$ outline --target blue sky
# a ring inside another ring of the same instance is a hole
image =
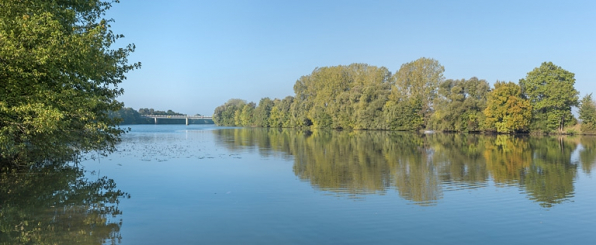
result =
[[[492,84],[497,80],[516,82],[544,61],[550,61],[575,74],[577,90],[583,95],[596,91],[596,1],[358,1],[275,1],[123,0],[109,10],[106,17],[115,19],[112,28],[114,32],[126,35],[115,46],[135,43],[137,49],[128,59],[132,62],[140,61],[143,68],[131,72],[121,86],[126,93],[118,99],[134,109],[145,107],[163,110],[171,109],[181,113],[211,115],[214,109],[232,97],[257,102],[263,97],[282,98],[294,94],[293,85],[300,76],[308,75],[317,67],[366,63],[370,65],[386,67],[394,73],[405,63],[424,57],[435,58],[445,67],[444,77],[454,79],[469,78],[475,76]]]

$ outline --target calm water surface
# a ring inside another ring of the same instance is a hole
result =
[[[302,131],[290,129],[221,128],[210,125],[134,125],[114,154],[81,162],[90,181],[104,176],[115,181],[118,189],[130,194],[130,199],[122,195],[114,206],[118,211],[102,215],[112,227],[102,241],[101,233],[94,243],[149,244],[466,244],[589,244],[596,241],[596,183],[594,176],[596,157],[596,137],[525,137],[437,134],[423,135],[395,132]]]

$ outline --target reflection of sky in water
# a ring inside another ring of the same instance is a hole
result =
[[[306,160],[311,158],[280,150],[283,146],[295,144],[293,139],[262,138],[260,144],[255,144],[256,139],[240,138],[215,132],[222,129],[209,125],[134,125],[132,131],[126,135],[115,153],[95,161],[90,160],[82,163],[88,170],[95,170],[115,180],[119,188],[131,194],[132,198],[121,202],[123,225],[121,231],[123,244],[219,244],[223,243],[244,244],[284,244],[417,243],[440,244],[469,243],[497,244],[510,243],[524,244],[531,243],[559,244],[566,243],[585,243],[596,238],[591,228],[596,216],[593,206],[596,202],[594,191],[594,180],[579,169],[575,176],[572,202],[567,201],[546,209],[529,199],[519,184],[497,184],[481,174],[478,180],[463,181],[467,175],[455,175],[444,168],[456,166],[437,161],[424,165],[399,165],[414,173],[430,168],[432,174],[421,175],[425,181],[435,181],[440,191],[434,199],[419,202],[407,199],[407,195],[418,195],[404,189],[400,191],[394,184],[404,176],[391,174],[392,168],[372,170],[388,175],[384,188],[357,191],[352,184],[360,182],[345,182],[351,186],[327,187],[317,183],[315,171],[300,178],[296,171],[296,159]],[[460,169],[469,172],[474,165],[462,163]],[[451,173],[447,177],[440,173]],[[441,153],[438,149],[433,156]]]

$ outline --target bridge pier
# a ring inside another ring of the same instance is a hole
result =
[[[189,119],[190,118],[186,117],[186,125],[189,125]]]
[[[156,125],[158,120],[156,116],[154,119],[155,121],[155,123]]]

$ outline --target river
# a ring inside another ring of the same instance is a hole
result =
[[[205,125],[133,125],[118,146],[118,151],[106,156],[92,154],[78,164],[86,171],[74,177],[92,183],[102,180],[111,188],[97,189],[94,194],[117,193],[117,198],[96,200],[94,206],[84,202],[71,204],[60,209],[71,207],[83,209],[80,222],[69,221],[68,226],[80,230],[76,243],[98,244],[411,244],[588,244],[596,240],[593,230],[596,220],[596,181],[593,177],[596,163],[596,137],[561,137],[493,136],[457,134],[420,134],[403,132],[299,130],[290,129],[228,128]],[[48,203],[30,204],[27,200],[32,224],[41,213],[46,215],[43,222],[53,222],[60,213]],[[66,241],[76,235],[66,232],[55,241]],[[5,237],[0,236],[0,244],[13,244]],[[90,210],[98,210],[97,214],[89,215]],[[90,216],[97,221],[90,226]],[[39,233],[51,240],[49,233]]]

